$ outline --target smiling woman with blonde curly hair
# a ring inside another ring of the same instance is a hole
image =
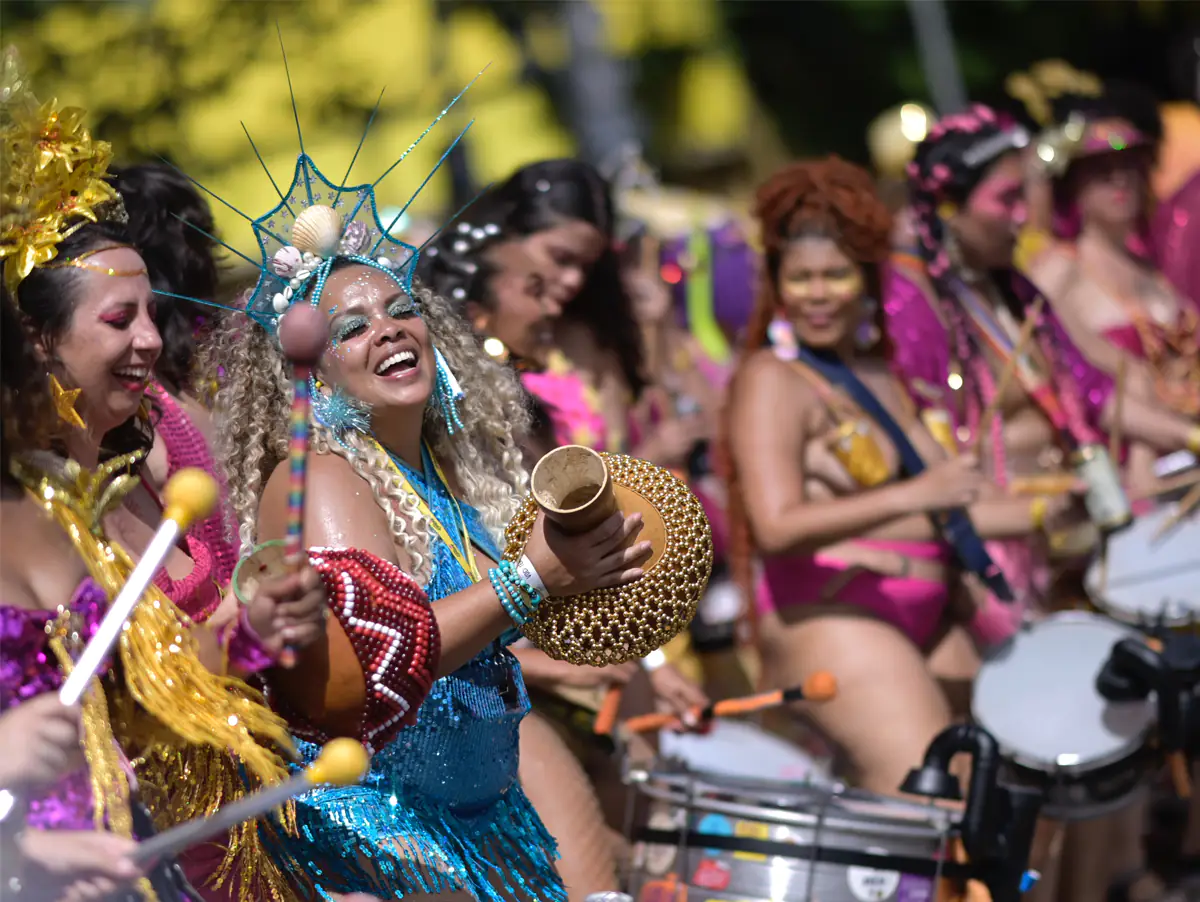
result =
[[[335,896],[363,892],[382,897],[430,894],[493,900],[566,898],[554,869],[555,845],[517,781],[518,728],[530,705],[518,661],[505,646],[519,638],[520,608],[532,610],[542,597],[500,562],[499,539],[528,482],[519,445],[530,421],[515,373],[489,358],[446,301],[373,259],[337,254],[322,262],[322,277],[296,295],[295,303],[313,306],[329,333],[315,375],[304,533],[313,560],[344,559],[366,580],[331,605],[330,642],[302,655],[292,672],[273,672],[271,687],[294,729],[305,761],[319,750],[311,738],[354,734],[377,749],[363,786],[313,794],[298,803],[299,835],[286,841],[292,856],[320,863],[321,890]],[[292,386],[278,338],[258,322],[231,316],[218,328],[204,354],[208,367],[222,370],[214,402],[219,430],[215,450],[227,476],[243,551],[285,534],[289,507],[288,452]],[[524,558],[546,596],[561,596],[635,580],[649,543],[621,544],[638,529],[638,518],[615,517],[578,538],[535,527]],[[374,623],[388,624],[391,590],[416,582],[435,604],[428,635],[441,634],[441,661],[425,703],[394,712],[386,699],[411,687],[370,645]]]

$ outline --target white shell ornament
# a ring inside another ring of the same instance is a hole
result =
[[[289,301],[281,292],[274,295],[272,306],[275,312],[281,314],[287,311],[290,305]]]
[[[303,210],[292,226],[291,237],[293,246],[304,252],[311,253],[321,258],[327,258],[336,254],[342,234],[343,224],[343,216],[330,207],[319,204]]]

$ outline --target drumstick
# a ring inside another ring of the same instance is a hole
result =
[[[982,439],[998,409],[1001,399],[1016,371],[1019,360],[1037,325],[1044,302],[1044,296],[1039,294],[1033,306],[1028,312],[1017,340],[996,385],[995,393],[978,422],[977,434],[973,438],[970,449],[972,453],[977,451]]]
[[[1120,460],[1120,454],[1122,434],[1122,422],[1124,393],[1127,357],[1122,353],[1118,360],[1115,378],[1115,401],[1113,425],[1109,437],[1109,457],[1115,463]]]
[[[163,519],[147,547],[115,599],[110,605],[96,632],[88,643],[59,692],[59,701],[68,706],[77,704],[93,676],[98,672],[121,633],[127,620],[178,538],[192,523],[209,515],[217,504],[218,488],[212,476],[200,469],[186,468],[176,473],[167,483],[162,492],[164,503]]]
[[[1195,471],[1182,473],[1162,479],[1153,487],[1137,495],[1130,496],[1131,503],[1148,500],[1184,489],[1200,483],[1200,469]]]
[[[1079,481],[1077,476],[1071,473],[1049,473],[1027,476],[1017,476],[1010,479],[1008,487],[1009,493],[1013,495],[1058,495],[1070,493],[1074,490]]]
[[[310,402],[309,383],[313,369],[323,353],[328,337],[328,327],[325,316],[320,309],[306,303],[298,303],[286,311],[279,323],[278,336],[281,348],[292,365],[293,397],[290,420],[288,516],[285,543],[285,559],[294,572],[305,560],[303,538]],[[279,664],[287,669],[295,665],[295,650],[287,646],[280,657]]]
[[[595,718],[593,730],[596,735],[610,735],[615,724],[623,694],[623,687],[614,685],[608,691]]]
[[[1180,501],[1177,508],[1156,531],[1152,538],[1151,542],[1157,542],[1169,531],[1181,522],[1200,504],[1200,484],[1196,484]]]
[[[176,854],[203,841],[227,831],[238,824],[257,818],[278,807],[293,797],[321,784],[345,786],[358,782],[366,774],[370,758],[362,744],[347,738],[338,738],[325,745],[318,757],[306,770],[284,783],[260,791],[223,807],[213,814],[178,825],[139,844],[131,857],[135,864],[142,865]]]
[[[829,672],[819,671],[809,676],[801,686],[727,699],[713,703],[703,708],[697,707],[691,709],[684,720],[689,726],[702,724],[715,718],[746,714],[796,701],[828,701],[837,695],[837,679]],[[667,727],[681,720],[678,715],[667,713],[654,713],[631,718],[622,724],[623,729],[633,733],[649,732]]]

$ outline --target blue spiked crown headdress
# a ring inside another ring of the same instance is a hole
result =
[[[243,122],[243,128],[253,151],[280,201],[264,214],[253,218],[184,172],[185,178],[251,224],[259,259],[255,260],[213,235],[204,234],[259,270],[256,282],[241,311],[273,334],[290,306],[306,297],[313,306],[318,305],[324,283],[336,262],[343,261],[372,267],[392,277],[406,294],[411,295],[413,276],[422,251],[467,208],[460,210],[419,247],[394,237],[391,232],[473,124],[468,122],[402,207],[386,224],[380,217],[375,188],[400,165],[474,83],[474,79],[458,93],[405,151],[372,183],[346,185],[379,108],[381,92],[340,185],[325,176],[306,152],[282,36],[280,42],[297,131],[300,153],[287,191],[280,189]],[[350,400],[336,393],[323,404],[314,403],[314,413],[337,433],[351,427],[365,432],[366,418]],[[437,349],[437,398],[451,432],[462,428],[454,402],[462,398],[462,390]],[[213,302],[157,290],[157,294],[231,310]],[[354,412],[353,416],[334,415],[343,408]]]

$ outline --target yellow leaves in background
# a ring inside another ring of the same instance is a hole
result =
[[[719,31],[716,0],[689,0],[683,3],[676,0],[652,0],[646,3],[647,13],[656,44],[666,47],[697,47],[710,43]]]
[[[487,71],[463,101],[382,185],[381,204],[402,204],[469,118],[478,120],[463,144],[479,181],[499,180],[520,165],[539,158],[574,154],[576,148],[541,87],[523,81],[523,50],[486,5],[456,7],[441,22],[435,0],[297,0],[283,4],[234,0],[149,0],[139,3],[66,2],[46,4],[40,17],[5,29],[4,41],[18,44],[40,94],[88,109],[88,124],[113,145],[119,161],[166,157],[254,216],[271,205],[274,194],[239,125],[244,121],[279,182],[290,180],[298,144],[276,30],[281,29],[292,71],[300,119],[311,155],[330,178],[340,178],[381,88],[386,87],[379,115],[354,170],[364,180],[373,179],[411,143],[454,95],[486,65]],[[737,61],[717,49],[722,34],[715,0],[593,0],[610,47],[626,58],[654,48],[692,49],[700,55],[684,64],[680,117],[673,135],[677,146],[706,148],[743,142],[749,93]],[[526,27],[528,52],[548,71],[569,64],[570,43],[560,14],[531,6]],[[449,200],[449,176],[444,170],[431,181],[411,210],[417,215],[438,214]],[[248,228],[234,214],[214,203],[220,232],[239,247]]]
[[[701,151],[723,149],[738,144],[748,127],[748,117],[754,107],[754,97],[743,67],[733,55],[724,51],[712,51],[691,57],[684,64],[680,79],[679,122],[677,132],[688,148]]]
[[[490,96],[485,106],[479,109],[477,120],[470,133],[472,139],[468,145],[470,163],[480,182],[485,183],[503,179],[519,166],[541,159],[571,156],[577,151],[572,137],[554,118],[549,102],[542,93],[529,86],[521,86],[497,96]]]
[[[493,84],[508,84],[519,76],[522,66],[521,50],[492,14],[480,8],[462,8],[452,16],[442,37],[445,55],[446,77],[451,83],[466,84],[486,65],[488,69],[485,79]]]
[[[596,7],[601,16],[608,50],[619,56],[633,56],[642,51],[654,48],[694,48],[711,44],[720,33],[719,14],[714,0],[595,0]]]

